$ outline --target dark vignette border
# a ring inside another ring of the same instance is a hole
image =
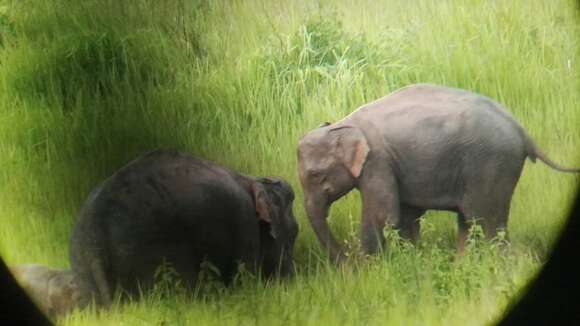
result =
[[[496,324],[501,326],[512,325],[566,325],[576,322],[580,322],[580,188],[578,189],[574,206],[569,215],[566,223],[554,246],[549,259],[536,277],[526,288],[522,297],[507,308],[502,319]],[[0,255],[0,325],[53,325],[41,312],[18,285]],[[580,19],[580,0],[576,0],[577,19]]]

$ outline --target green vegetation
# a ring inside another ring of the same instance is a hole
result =
[[[328,264],[306,219],[296,172],[295,146],[300,135],[324,121],[336,121],[363,104],[410,83],[429,82],[469,89],[494,98],[507,106],[554,161],[580,166],[579,26],[572,1],[454,1],[289,1],[130,1],[0,0],[0,254],[10,264],[34,262],[59,267],[68,267],[68,236],[77,210],[93,185],[139,154],[156,147],[171,147],[188,151],[250,174],[283,176],[293,185],[297,195],[294,207],[301,231],[295,247],[298,275],[286,283],[262,283],[249,276],[242,277],[238,286],[227,289],[210,282],[194,300],[178,290],[167,296],[165,285],[141,302],[118,304],[105,313],[77,312],[59,322],[65,325],[178,324],[338,325],[343,324],[451,325],[486,324],[496,319],[543,263],[568,211],[580,179],[572,175],[555,172],[540,164],[527,163],[513,199],[509,226],[511,243],[507,254],[475,240],[463,259],[454,260],[455,221],[451,214],[431,211],[422,223],[422,241],[417,248],[395,242],[388,253],[337,269]],[[330,219],[334,231],[355,249],[360,205],[356,191],[333,206]]]

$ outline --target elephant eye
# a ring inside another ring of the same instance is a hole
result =
[[[326,181],[327,177],[327,176],[320,171],[318,170],[314,170],[309,172],[311,178],[315,180],[317,182],[322,182]]]
[[[308,172],[310,176],[315,178],[320,176],[321,172],[317,170],[311,170]]]

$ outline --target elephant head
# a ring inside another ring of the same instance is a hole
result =
[[[63,315],[73,310],[74,308],[79,306],[80,300],[80,292],[77,280],[74,274],[70,271],[64,271],[59,273],[55,273],[55,276],[49,281],[48,285],[49,307],[49,315]]]
[[[46,266],[34,264],[27,264],[10,267],[12,272],[19,283],[30,297],[44,313],[51,317],[64,315],[72,311],[74,308],[79,307],[80,297],[80,292],[76,276],[70,271],[52,269]]]
[[[310,222],[320,241],[330,252],[331,256],[336,259],[340,258],[341,248],[331,234],[326,221],[330,205],[335,201],[347,193],[356,186],[370,150],[365,136],[359,128],[345,125],[325,125],[307,133],[300,139],[297,152],[299,176],[304,193],[305,205]]]
[[[298,233],[298,227],[293,212],[292,205],[294,198],[294,194],[290,185],[282,179],[276,178],[256,178],[251,186],[251,191],[253,196],[257,214],[260,219],[260,252],[261,270],[264,276],[268,277],[277,274],[280,276],[288,276],[292,274],[293,270],[293,246]]]

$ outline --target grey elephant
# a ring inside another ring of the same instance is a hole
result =
[[[76,278],[72,272],[67,270],[59,270],[36,264],[26,264],[9,267],[17,281],[34,302],[44,313],[50,317],[55,317],[64,315],[70,312],[75,308],[79,306],[80,298],[80,293]]]
[[[119,289],[130,295],[137,295],[151,289],[155,281],[155,274],[162,265],[166,264],[180,275],[184,288],[194,288],[203,261],[209,262],[218,269],[225,284],[229,284],[238,270],[238,263],[243,263],[249,272],[260,272],[265,277],[290,275],[293,270],[292,252],[298,229],[292,210],[294,195],[291,186],[280,178],[253,177],[240,174],[224,166],[176,150],[160,149],[142,155],[120,169],[95,188],[86,200],[76,219],[70,241],[70,261],[72,270],[78,277],[83,307],[92,300],[99,306],[109,306],[115,291]]]
[[[327,123],[306,133],[299,141],[297,150],[299,175],[305,198],[305,207],[312,227],[321,243],[337,262],[344,258],[342,249],[331,233],[326,220],[330,205],[355,187],[360,191],[362,200],[361,245],[365,253],[375,253],[384,242],[383,229],[387,224],[398,229],[402,237],[415,242],[419,234],[419,219],[427,209],[454,211],[458,218],[458,251],[462,251],[471,224],[477,219],[487,238],[495,237],[498,231],[506,229],[512,195],[521,173],[526,157],[535,162],[536,157],[557,171],[580,173],[580,169],[561,167],[549,159],[538,149],[522,127],[504,107],[489,98],[464,90],[429,84],[415,84],[400,89],[382,98],[363,106],[336,123]]]

